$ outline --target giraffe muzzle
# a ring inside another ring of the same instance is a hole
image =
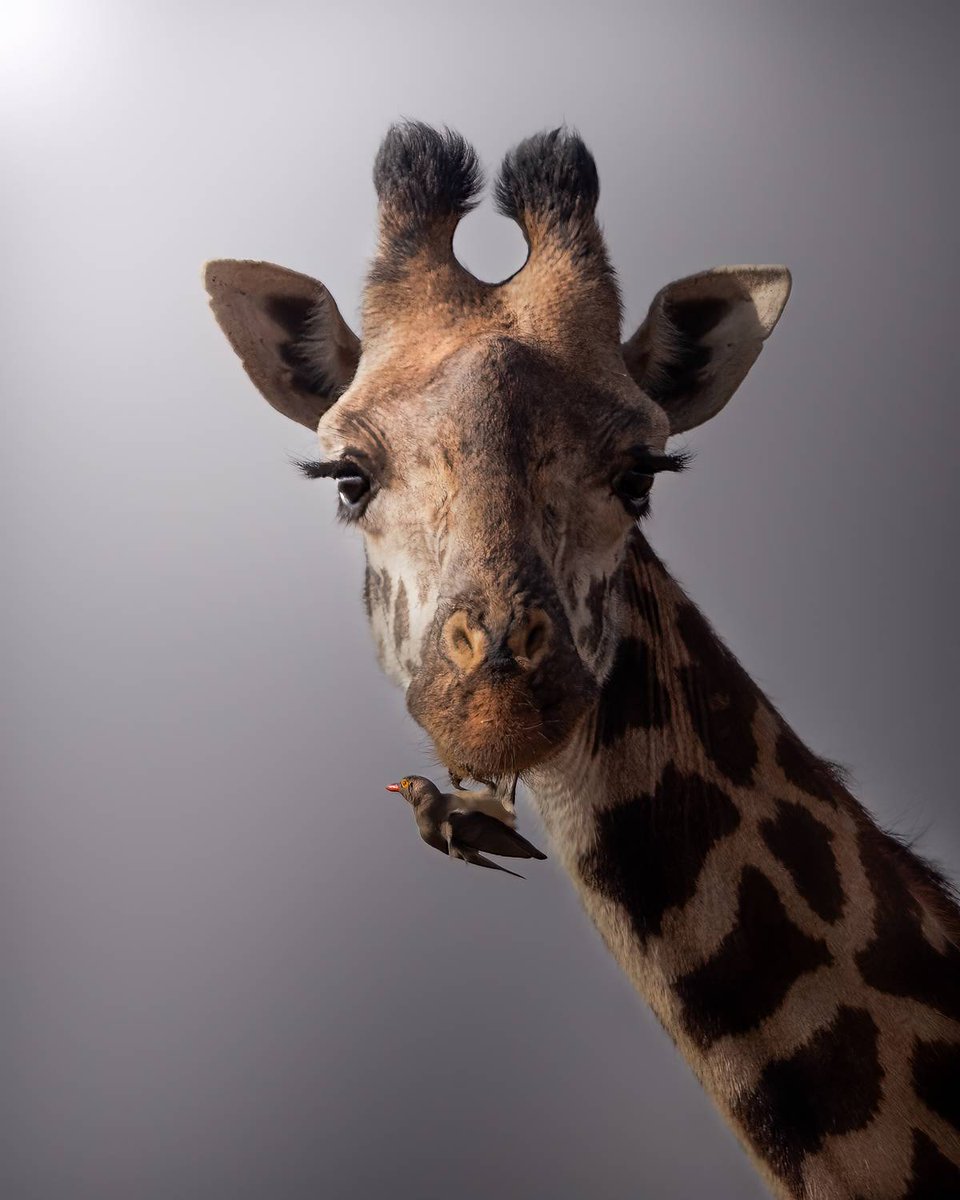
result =
[[[431,651],[407,692],[408,710],[432,738],[445,764],[487,777],[529,769],[553,754],[563,745],[595,691],[593,681],[579,658],[562,617],[551,615],[543,605],[522,606],[497,618],[475,607],[459,606],[440,621]]]

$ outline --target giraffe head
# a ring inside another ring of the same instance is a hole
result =
[[[450,768],[482,777],[526,770],[557,751],[587,709],[610,667],[625,606],[622,563],[657,472],[678,469],[680,458],[665,451],[668,438],[705,421],[726,403],[755,360],[787,301],[790,277],[784,267],[725,267],[680,280],[660,290],[638,331],[622,343],[618,291],[595,214],[599,188],[594,161],[579,137],[561,129],[526,140],[506,156],[495,188],[499,210],[519,223],[530,250],[524,267],[500,285],[482,283],[460,265],[452,251],[453,234],[481,188],[477,157],[461,137],[406,123],[389,131],[375,160],[374,179],[379,199],[379,244],[364,293],[361,340],[350,330],[323,284],[265,262],[210,262],[205,277],[215,315],[255,384],[274,408],[317,431],[320,461],[303,465],[307,473],[337,480],[340,515],[363,532],[367,557],[366,602],[381,664],[406,690],[408,707]]]

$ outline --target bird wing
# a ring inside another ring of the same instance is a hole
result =
[[[515,813],[506,809],[500,799],[479,793],[471,793],[463,790],[459,790],[453,794],[455,806],[463,810],[482,812],[511,828],[515,827],[516,818]]]
[[[450,813],[448,818],[455,840],[459,843],[487,853],[510,857],[542,859],[548,857],[521,835],[498,819],[482,812],[457,810]]]
[[[433,848],[445,854],[448,854],[448,844],[441,831],[435,823],[422,819],[417,819],[417,825],[419,834],[423,841]]]
[[[464,863],[472,863],[476,866],[487,866],[493,871],[502,871],[507,875],[513,875],[520,880],[527,877],[519,874],[515,871],[511,871],[509,866],[502,866],[498,863],[494,863],[492,858],[485,858],[478,850],[474,850],[473,846],[463,846],[455,842],[450,848],[450,857],[459,859]]]
[[[469,863],[492,869],[498,870],[518,878],[524,879],[525,877],[485,857],[477,851],[468,847],[461,850],[460,855]]]

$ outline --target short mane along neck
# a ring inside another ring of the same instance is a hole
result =
[[[531,775],[529,783],[548,831],[607,945],[661,1020],[778,1195],[828,1199],[960,1197],[960,913],[938,873],[877,827],[835,772],[798,740],[638,534],[632,542],[620,581],[630,613],[599,701],[561,755]]]
[[[483,177],[477,155],[462,136],[404,121],[388,130],[373,164],[380,234],[364,292],[362,337],[352,331],[323,283],[274,264],[227,260],[207,264],[206,281],[214,313],[252,380],[272,406],[315,433],[320,459],[299,464],[308,477],[337,479],[338,513],[364,533],[368,566],[365,598],[381,664],[406,690],[407,707],[451,773],[489,779],[524,772],[557,848],[601,933],[779,1193],[814,1200],[916,1200],[960,1197],[960,913],[938,874],[874,824],[831,769],[806,750],[663,568],[635,527],[658,471],[680,469],[667,441],[714,418],[729,402],[778,324],[792,288],[789,269],[774,263],[718,266],[666,283],[625,341],[619,291],[597,216],[600,186],[595,160],[577,133],[562,127],[527,137],[505,155],[494,187],[498,210],[521,228],[529,252],[524,267],[496,285],[475,278],[452,253],[457,223],[478,201]]]

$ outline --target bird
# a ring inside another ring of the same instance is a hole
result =
[[[484,793],[472,794],[461,790],[456,793],[443,793],[430,779],[411,774],[402,778],[399,782],[386,785],[386,791],[400,793],[412,807],[420,836],[430,846],[453,858],[487,868],[499,870],[519,878],[523,876],[485,857],[484,852],[506,857],[544,860],[547,856],[512,828],[513,816],[504,810],[500,801]]]

